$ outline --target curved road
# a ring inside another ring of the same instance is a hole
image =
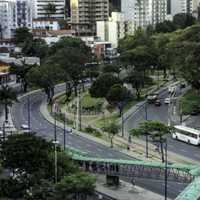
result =
[[[115,150],[98,143],[89,140],[83,137],[76,135],[70,134],[66,134],[66,143],[71,146],[84,151],[88,152],[91,156],[95,156],[107,158],[124,159],[135,159],[126,155]],[[43,92],[37,92],[30,95],[31,103],[30,102],[31,114],[31,130],[35,132],[39,135],[49,140],[54,139],[54,126],[45,119],[40,112],[40,107],[43,102],[46,101],[46,97]],[[22,124],[28,124],[27,119],[28,114],[27,110],[28,106],[27,96],[21,98],[19,102],[13,105],[12,110],[12,115],[14,124],[18,130],[20,129]],[[160,194],[164,194],[164,181],[153,180],[145,179],[137,179],[136,181],[137,185],[152,191]],[[170,198],[174,199],[186,186],[186,184],[171,182],[168,185],[168,194]],[[57,126],[57,137],[60,143],[63,144],[63,130]],[[63,86],[58,86],[55,93],[59,93],[63,90]]]

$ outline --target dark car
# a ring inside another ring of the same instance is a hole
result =
[[[194,109],[190,114],[194,116],[200,114],[200,109],[198,107]]]
[[[156,106],[161,106],[162,104],[160,100],[158,99],[157,99],[154,104]]]

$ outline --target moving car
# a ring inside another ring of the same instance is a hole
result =
[[[25,124],[22,124],[21,126],[22,132],[26,133],[30,132],[29,126]]]
[[[154,104],[156,106],[161,106],[162,104],[160,100],[158,99],[157,99]]]
[[[164,99],[164,103],[166,104],[170,104],[170,98],[168,97]]]
[[[148,95],[147,98],[148,103],[153,103],[157,100],[158,96],[158,93],[152,93]]]

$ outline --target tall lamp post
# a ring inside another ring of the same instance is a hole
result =
[[[27,103],[28,119],[28,128],[30,134],[31,128],[31,117],[30,104],[30,97],[28,94]]]
[[[57,183],[58,177],[58,173],[57,158],[57,146],[59,145],[59,141],[55,140],[54,142],[53,140],[54,148],[54,183]]]
[[[167,180],[168,176],[167,178],[168,173],[167,164],[168,161],[166,160],[168,159],[167,156],[167,138],[165,141],[165,200],[167,200],[167,190],[168,178]]]

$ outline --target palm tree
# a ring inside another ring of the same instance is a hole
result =
[[[17,101],[17,95],[15,91],[11,88],[8,86],[2,85],[0,89],[0,102],[3,106],[4,104],[5,114],[5,122],[8,122],[8,108],[10,105],[11,107],[13,103]]]
[[[50,16],[56,13],[56,8],[55,4],[51,3],[47,3],[49,4],[45,5],[43,9],[44,9],[46,14],[49,19],[50,17]]]
[[[164,154],[163,145],[166,141],[166,137],[170,132],[171,134],[171,127],[168,126],[158,121],[147,121],[140,123],[140,124],[139,128],[135,129],[132,129],[130,132],[131,135],[139,137],[140,136],[146,136],[146,149],[148,152],[148,137],[151,137],[153,142],[159,143],[161,150],[161,158],[163,163],[164,161]]]

